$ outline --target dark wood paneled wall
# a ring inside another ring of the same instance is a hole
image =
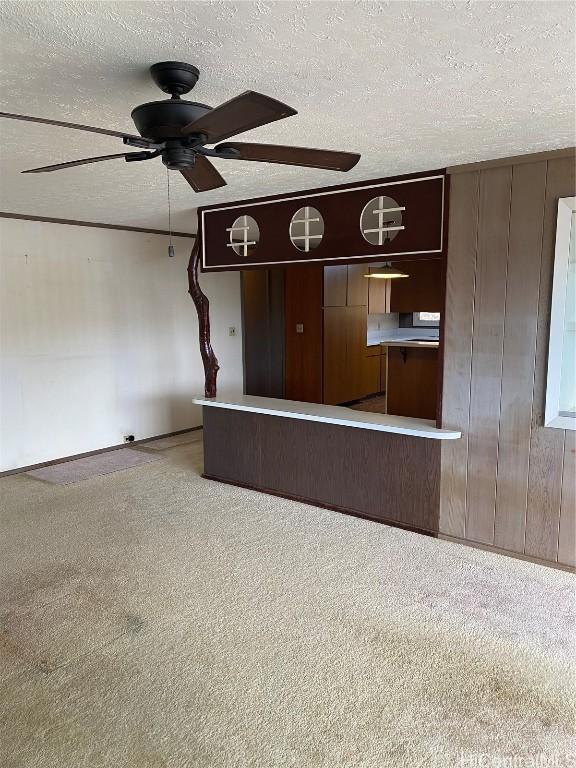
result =
[[[463,439],[442,444],[440,532],[455,537],[566,565],[575,565],[575,489],[576,441],[574,432],[543,427],[548,338],[557,207],[558,198],[576,195],[574,156],[517,163],[455,173],[451,178],[451,191],[444,348],[443,426],[461,428]]]
[[[244,394],[284,398],[284,269],[246,271],[242,273],[242,302],[244,390]]]
[[[438,528],[440,468],[440,441],[329,424],[204,406],[204,476],[325,506],[339,510],[435,533]]]

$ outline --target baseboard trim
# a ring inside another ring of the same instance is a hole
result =
[[[318,501],[285,493],[270,489],[258,487],[251,485],[222,478],[211,474],[203,473],[202,477],[206,479],[262,493],[269,495],[294,501],[351,516],[392,527],[398,528],[430,537],[437,538],[437,533],[433,531],[413,526],[403,523],[382,518],[371,516],[364,513],[335,505],[328,504]]]
[[[436,537],[441,540],[466,546],[525,561],[573,573],[576,573],[576,569],[572,566],[527,555],[500,548],[490,545],[483,544],[440,533]]]
[[[132,447],[145,444],[149,442],[190,432],[198,431],[202,429],[202,425],[162,434],[126,443],[118,444],[86,452],[68,456],[26,466],[0,472],[0,478],[11,475],[28,472],[28,471],[71,461],[123,448]]]
[[[366,520],[372,522],[382,524],[445,541],[483,550],[497,554],[572,573],[576,573],[576,568],[559,563],[517,553],[496,547],[473,542],[433,531],[386,519],[376,518],[357,511],[296,496],[265,488],[261,488],[245,483],[233,481],[203,472],[202,477],[206,479],[294,501]]]

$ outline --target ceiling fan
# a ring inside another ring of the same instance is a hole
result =
[[[224,186],[226,182],[208,157],[274,163],[348,172],[360,159],[360,154],[299,147],[241,142],[220,142],[246,131],[297,114],[295,110],[275,99],[253,91],[247,91],[215,108],[200,103],[183,100],[181,96],[193,88],[199,78],[199,71],[194,65],[171,61],[157,63],[149,68],[154,81],[163,92],[170,94],[170,99],[145,103],[132,110],[131,115],[139,135],[43,118],[0,112],[0,117],[47,124],[122,138],[124,144],[144,151],[114,154],[88,158],[26,170],[21,173],[40,173],[54,171],[91,163],[123,158],[127,162],[143,161],[160,156],[167,169],[179,170],[196,193]],[[208,149],[207,144],[218,146]]]

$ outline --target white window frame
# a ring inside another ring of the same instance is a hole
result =
[[[572,224],[573,214],[576,210],[576,197],[567,197],[558,199],[558,207],[551,310],[549,339],[546,396],[544,424],[547,427],[576,430],[576,416],[561,415],[559,406],[566,305],[566,293],[570,252],[571,236],[576,237],[576,232],[572,234]]]

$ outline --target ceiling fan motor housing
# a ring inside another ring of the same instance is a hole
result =
[[[179,138],[184,141],[180,131],[184,127],[212,110],[208,105],[177,99],[169,99],[142,104],[131,111],[131,115],[137,130],[142,137],[159,142],[169,139],[175,139]]]

